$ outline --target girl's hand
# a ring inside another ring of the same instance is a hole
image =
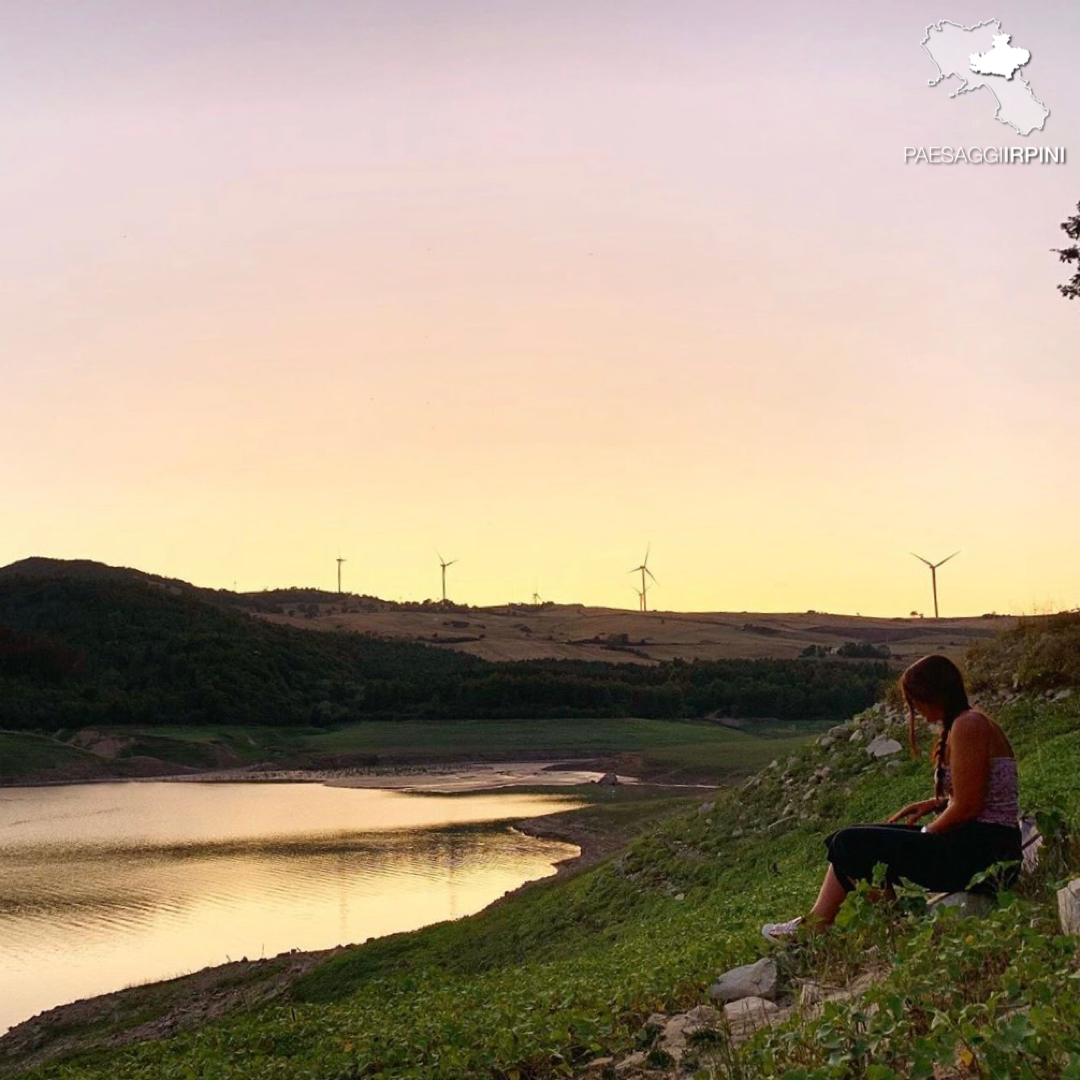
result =
[[[923,817],[937,809],[938,802],[935,798],[910,804],[887,819],[889,823],[902,822],[908,824],[913,824]]]

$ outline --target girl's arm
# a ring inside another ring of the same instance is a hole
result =
[[[978,818],[983,809],[989,773],[990,751],[989,727],[985,718],[975,713],[966,713],[953,722],[949,737],[950,760],[953,794],[946,809],[925,828],[928,833],[943,832]]]

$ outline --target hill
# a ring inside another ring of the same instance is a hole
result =
[[[1023,806],[1039,813],[1046,842],[1036,871],[982,923],[928,910],[921,898],[906,895],[897,910],[852,899],[844,926],[802,950],[780,950],[781,992],[793,1002],[784,1022],[737,1045],[721,1028],[694,1041],[678,1070],[658,1042],[649,1017],[706,1001],[715,972],[761,956],[760,923],[805,909],[813,899],[824,863],[823,834],[847,822],[876,820],[929,790],[928,761],[867,754],[871,737],[902,733],[903,716],[888,700],[711,801],[659,821],[624,851],[584,873],[524,889],[476,916],[310,958],[285,957],[220,973],[215,1008],[201,1007],[210,974],[112,997],[100,1008],[27,1024],[0,1040],[0,1059],[9,1074],[48,1080],[137,1080],[173,1076],[377,1078],[535,1080],[559,1077],[777,1077],[788,1080],[1076,1076],[1080,1067],[1080,1000],[1075,993],[1079,943],[1058,933],[1054,885],[1080,871],[1080,699],[1065,672],[1042,672],[1059,686],[1039,694],[1013,687],[1018,642],[1049,656],[1080,629],[1080,616],[1069,616],[1047,627],[1027,626],[980,652],[982,700],[1006,727],[1018,756]],[[820,987],[830,983],[845,990],[821,1006]],[[45,1063],[66,1046],[67,1063]]]
[[[888,671],[885,662],[771,659],[649,663],[628,662],[624,651],[607,652],[608,661],[536,660],[495,663],[432,645],[355,632],[314,633],[298,627],[274,624],[183,583],[90,563],[56,564],[34,560],[0,571],[0,728],[51,730],[106,725],[332,725],[372,718],[506,719],[614,717],[677,718],[717,716],[812,720],[829,719],[872,701]]]
[[[0,568],[0,585],[7,578],[40,579],[62,578],[101,584],[143,584],[177,596],[194,597],[223,608],[252,613],[273,624],[308,630],[347,631],[388,639],[424,643],[494,661],[533,659],[576,659],[646,664],[675,659],[795,659],[813,646],[825,654],[850,642],[887,648],[898,663],[935,651],[958,658],[974,643],[990,639],[1016,623],[1013,617],[993,614],[942,619],[865,617],[812,611],[792,613],[632,611],[576,604],[512,604],[478,607],[448,602],[394,602],[367,595],[339,594],[315,588],[293,587],[249,592],[209,589],[129,568],[119,568],[88,560],[60,560],[34,557]]]
[[[490,660],[624,658],[630,662],[649,663],[675,659],[794,659],[813,646],[826,653],[851,642],[885,647],[899,663],[936,651],[958,659],[974,642],[990,639],[1016,622],[1013,618],[993,615],[945,619],[865,617],[822,613],[640,612],[570,604],[512,605],[478,608],[437,604],[390,605],[367,598],[333,597],[317,602],[283,602],[260,609],[263,616],[276,623],[319,630],[349,630],[438,645]]]

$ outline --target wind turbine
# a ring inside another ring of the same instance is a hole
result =
[[[635,586],[631,586],[632,590],[634,591],[638,598],[639,602],[639,612],[644,610],[643,602],[644,604],[644,593],[639,589]]]
[[[642,587],[640,592],[641,600],[641,611],[647,611],[647,590],[646,573],[656,583],[658,584],[657,580],[647,566],[647,562],[651,546],[651,541],[647,546],[646,554],[641,565],[628,571],[631,573],[636,573],[640,571],[642,576]]]
[[[446,572],[447,568],[457,562],[458,560],[447,561],[437,552],[440,562],[442,578],[442,601],[446,602],[447,598],[446,593]]]
[[[339,595],[342,593],[342,564],[348,560],[339,556],[336,560],[337,564],[337,591]]]
[[[932,581],[934,604],[934,617],[939,618],[936,582],[936,570],[958,554],[959,550],[951,555],[935,564],[911,551],[911,554],[930,568],[932,577]]]

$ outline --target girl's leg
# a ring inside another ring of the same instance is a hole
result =
[[[825,929],[832,925],[848,891],[838,878],[831,864],[827,870],[816,901],[806,919],[813,929]]]

